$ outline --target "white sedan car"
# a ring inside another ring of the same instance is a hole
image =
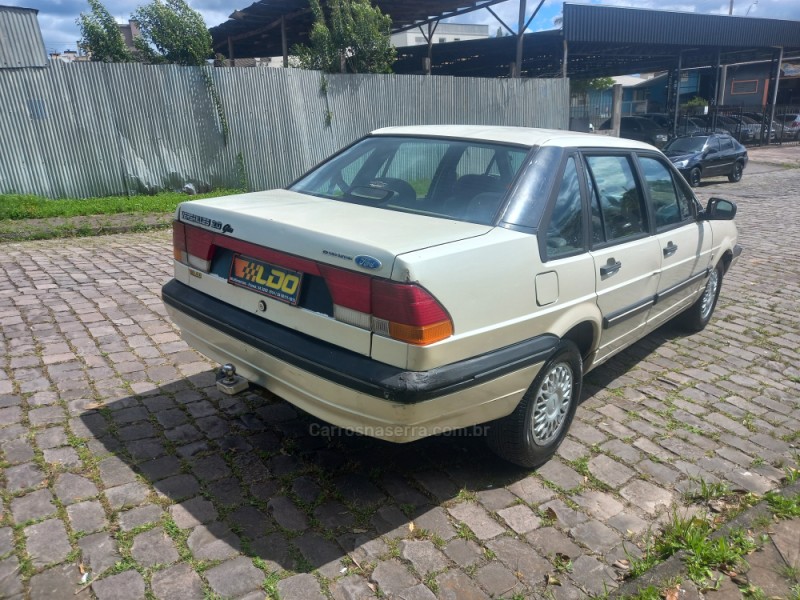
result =
[[[504,458],[528,468],[542,464],[554,453],[567,431],[580,398],[582,375],[676,315],[690,329],[701,330],[712,316],[724,274],[739,256],[734,203],[714,198],[704,210],[671,162],[650,145],[628,140],[558,131],[488,126],[421,126],[380,129],[347,147],[286,188],[182,203],[174,221],[175,278],[162,288],[167,310],[189,344],[213,360],[234,365],[239,374],[331,424],[390,441],[405,442],[475,424],[486,424],[489,446]]]

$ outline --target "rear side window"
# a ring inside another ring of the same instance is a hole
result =
[[[692,217],[690,206],[691,200],[680,185],[669,168],[661,161],[651,157],[645,157],[640,156],[639,160],[645,179],[645,183],[648,189],[654,212],[656,228],[660,230],[683,222]]]
[[[720,146],[722,151],[729,150],[733,150],[734,146],[732,138],[728,137],[721,137],[720,140]]]
[[[583,212],[578,174],[574,158],[570,157],[567,162],[546,231],[546,248],[547,257],[551,259],[564,255],[570,255],[583,248],[584,242]]]
[[[624,241],[647,231],[643,198],[635,179],[631,158],[626,155],[592,155],[585,157],[589,175],[592,181],[590,185],[592,210],[592,235],[595,243]]]

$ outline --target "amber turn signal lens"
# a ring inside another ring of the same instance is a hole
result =
[[[397,340],[416,345],[428,345],[450,337],[453,333],[452,324],[449,320],[424,326],[409,325],[394,323],[389,323],[389,333],[392,338]]]

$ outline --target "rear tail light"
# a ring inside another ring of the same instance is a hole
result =
[[[215,234],[192,226],[188,226],[178,221],[173,221],[173,243],[175,260],[203,272],[209,272],[215,248],[213,243]]]
[[[418,285],[398,283],[380,279],[375,279],[363,274],[328,266],[320,265],[320,273],[326,281],[334,303],[334,319],[369,330],[377,334],[415,345],[428,345],[451,336],[453,332],[452,322],[446,311],[428,291]]]

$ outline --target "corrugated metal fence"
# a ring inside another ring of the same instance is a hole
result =
[[[178,189],[190,182],[200,191],[220,187],[270,188],[285,185],[331,153],[373,129],[391,125],[441,123],[520,125],[566,129],[569,120],[567,79],[504,80],[396,75],[332,75],[293,69],[222,69],[155,65],[51,62],[47,69],[0,70],[0,193],[27,193],[56,198],[156,192],[163,189]]]

